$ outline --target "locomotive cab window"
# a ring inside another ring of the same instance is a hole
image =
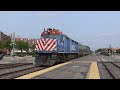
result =
[[[41,35],[41,39],[44,38],[49,38],[49,35]]]
[[[59,35],[41,35],[41,39],[44,38],[46,38],[57,39],[59,38]]]
[[[50,35],[49,38],[54,39],[58,39],[59,37],[59,35]]]

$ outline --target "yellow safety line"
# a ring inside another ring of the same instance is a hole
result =
[[[86,79],[100,79],[99,72],[97,64],[97,62],[92,62],[89,69]]]
[[[70,62],[65,62],[67,63],[63,63],[58,65],[53,66],[49,68],[38,71],[25,75],[24,75],[20,77],[14,79],[30,79],[40,75],[48,72],[55,69],[65,65],[68,64],[72,63]]]

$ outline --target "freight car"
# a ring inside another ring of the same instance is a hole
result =
[[[73,40],[66,35],[64,34],[60,31],[56,29],[54,29],[48,28],[46,31],[45,28],[41,35],[40,39],[36,40],[35,44],[36,48],[35,51],[37,55],[35,61],[35,65],[38,66],[44,65],[47,66],[51,66],[58,63],[67,61],[73,59],[77,58],[81,56],[88,55],[92,53],[92,51],[83,45],[78,42],[77,42],[74,40]]]

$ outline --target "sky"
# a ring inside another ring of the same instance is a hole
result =
[[[10,35],[11,33],[15,32],[16,35],[19,36],[26,38],[40,38],[40,35],[44,29],[51,28],[59,29],[61,31],[72,39],[77,41],[84,45],[88,45],[93,51],[99,48],[107,48],[111,44],[112,47],[117,48],[115,47],[120,47],[120,11],[0,11],[0,31],[1,31],[6,34]]]

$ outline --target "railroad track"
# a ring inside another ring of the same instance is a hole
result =
[[[32,63],[13,63],[15,64],[11,63],[9,64],[0,64],[0,70],[9,68],[13,68],[26,65],[32,65]]]
[[[119,59],[113,58],[114,57],[105,56],[103,57],[109,61],[113,60],[112,61],[116,62],[120,62]],[[108,58],[109,58],[109,59],[108,60]],[[110,59],[111,59],[112,60],[110,60]]]
[[[36,71],[41,70],[47,67],[36,67],[32,64],[34,63],[10,63],[8,64],[0,64],[0,79],[12,79],[26,74]]]
[[[16,71],[3,74],[0,75],[0,79],[13,79],[21,76],[27,74],[40,70],[47,68],[45,67],[34,67],[33,65],[33,67],[25,69],[19,70]]]
[[[115,79],[120,79],[120,74],[119,76],[120,72],[120,66],[115,63],[116,62],[111,62],[111,61],[107,59],[109,62],[105,62],[99,57],[101,56],[96,55],[100,60],[101,62],[109,73],[112,78]]]

